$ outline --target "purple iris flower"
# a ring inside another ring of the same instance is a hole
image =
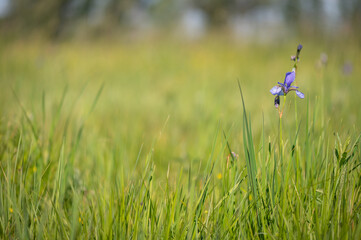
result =
[[[303,47],[300,43],[297,48],[297,51],[300,52]]]
[[[284,83],[282,83],[278,82],[279,85],[275,86],[270,90],[271,94],[276,95],[275,102],[275,106],[278,107],[279,103],[279,96],[282,96],[287,95],[288,92],[292,91],[296,91],[297,96],[301,98],[302,99],[304,98],[304,94],[296,89],[298,89],[299,88],[295,86],[291,86],[295,79],[295,71],[291,71],[293,72],[287,72],[285,78]]]
[[[298,63],[299,59],[300,51],[301,51],[303,47],[300,43],[297,48],[297,50],[296,55],[291,56],[291,60],[294,61],[298,60],[297,61]]]

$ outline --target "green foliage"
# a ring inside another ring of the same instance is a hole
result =
[[[1,50],[0,101],[4,102],[0,107],[0,237],[6,239],[101,239],[197,239],[201,238],[224,239],[317,239],[342,238],[357,239],[361,238],[361,192],[360,109],[358,105],[359,68],[348,77],[339,72],[341,60],[335,60],[340,53],[358,65],[360,49],[351,44],[349,48],[330,46],[330,62],[323,76],[319,77],[313,66],[319,54],[316,45],[305,43],[297,80],[307,96],[307,100],[289,99],[283,119],[283,143],[278,140],[278,113],[273,106],[273,97],[269,92],[276,79],[283,79],[286,64],[293,65],[286,57],[294,44],[277,49],[253,45],[241,46],[222,39],[182,45],[174,41],[133,43],[115,46],[108,43],[66,43],[55,45],[34,42],[30,44],[14,43]],[[320,99],[315,80],[321,80],[326,93]],[[237,77],[242,85],[241,99],[237,87]],[[296,100],[298,122],[292,112]]]

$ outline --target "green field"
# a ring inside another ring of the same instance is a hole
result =
[[[223,37],[211,35],[207,38],[196,42],[157,38],[144,40],[120,39],[54,43],[38,40],[20,40],[0,45],[0,235],[4,239],[185,239],[247,239],[361,239],[361,152],[359,145],[361,118],[360,96],[361,50],[359,43],[351,39],[340,41],[297,39],[266,45],[234,41]],[[282,139],[280,139],[279,116],[274,106],[274,99],[269,90],[279,82],[284,82],[285,73],[291,71],[293,64],[290,59],[299,43],[303,44],[296,80],[306,99],[298,99],[293,92],[288,94],[282,121]],[[329,55],[326,67],[318,64],[321,52]],[[244,111],[238,81],[242,89],[245,106]],[[232,159],[230,151],[239,155]]]

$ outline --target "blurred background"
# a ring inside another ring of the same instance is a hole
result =
[[[51,39],[67,38],[82,35],[89,37],[103,37],[119,33],[123,34],[128,33],[137,34],[142,36],[166,29],[167,34],[177,34],[189,39],[195,39],[203,36],[214,29],[228,30],[230,35],[237,38],[257,40],[263,42],[281,39],[287,36],[301,33],[316,34],[330,34],[331,36],[360,34],[361,18],[361,0],[287,0],[280,1],[270,0],[202,0],[198,1],[184,0],[140,0],[136,1],[128,0],[55,0],[51,1],[43,0],[0,0],[0,27],[1,35],[22,36],[28,36],[34,34],[41,34]]]

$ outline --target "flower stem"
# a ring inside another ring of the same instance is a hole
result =
[[[294,95],[295,101],[295,128],[297,132],[298,126],[298,118],[297,103],[297,96],[296,94]],[[296,147],[298,144],[298,137],[296,140]],[[295,68],[297,72],[297,64],[295,64],[296,68]]]
[[[282,116],[280,116],[279,121],[279,148],[281,154],[282,148]]]
[[[296,128],[297,129],[298,118],[297,107],[297,95],[295,95],[295,114]]]
[[[282,120],[283,112],[285,108],[286,98],[286,96],[284,96],[283,99],[284,99],[283,103],[281,107],[282,109],[279,114],[279,143],[280,151],[283,151],[283,146],[282,131]]]

